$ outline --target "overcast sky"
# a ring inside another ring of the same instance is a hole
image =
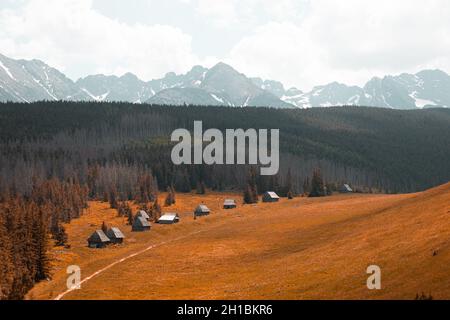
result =
[[[199,64],[209,67],[221,60],[247,75],[282,81],[287,87],[295,86],[303,90],[333,81],[361,85],[374,76],[418,71],[425,68],[439,68],[450,73],[450,1],[444,0],[212,0],[0,0],[0,52],[13,58],[38,58],[59,69],[73,79],[96,73],[120,75],[130,70],[144,80],[163,77],[167,71],[186,72],[194,65]]]

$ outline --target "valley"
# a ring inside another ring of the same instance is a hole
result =
[[[117,218],[115,210],[109,209],[107,203],[91,202],[90,207],[80,219],[74,220],[67,227],[71,249],[54,248],[52,254],[55,259],[52,281],[38,283],[28,295],[29,299],[108,299],[414,299],[417,294],[432,295],[433,299],[448,299],[450,295],[448,264],[450,260],[450,223],[449,216],[450,185],[448,184],[420,193],[396,195],[335,195],[331,197],[314,199],[298,197],[293,200],[282,199],[279,203],[261,203],[243,206],[239,194],[208,193],[207,195],[179,194],[175,206],[163,208],[163,212],[179,212],[182,221],[176,225],[154,225],[150,232],[132,233],[122,218]],[[121,227],[127,236],[125,245],[104,249],[88,249],[86,243],[87,236],[105,220]],[[80,265],[83,279],[107,266],[134,253],[137,254],[97,274],[82,284],[81,290],[66,291],[66,266],[73,264]],[[382,290],[368,290],[366,286],[366,267],[374,264],[380,266],[382,274]],[[212,211],[210,216],[194,220],[191,212],[198,203],[205,203]],[[238,200],[238,208],[233,210],[221,210],[223,199],[231,197]]]

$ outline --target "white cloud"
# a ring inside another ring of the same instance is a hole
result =
[[[204,57],[211,53],[248,75],[280,80],[287,86],[296,86],[303,90],[335,80],[342,82],[361,85],[374,75],[417,71],[423,68],[439,68],[450,72],[450,2],[445,0],[277,0],[176,0],[162,7],[158,1],[152,1],[151,9],[153,13],[183,10],[182,16],[168,16],[158,21],[171,21],[179,27],[151,23],[127,24],[101,14],[92,9],[92,0],[28,0],[10,10],[0,8],[0,52],[15,57],[38,58],[62,70],[72,77],[100,72],[120,74],[129,70],[145,80],[161,76],[168,71],[185,72],[195,64],[210,66],[218,60],[213,57]],[[120,12],[120,5],[127,6],[126,2],[114,2]],[[191,44],[193,39],[197,39],[195,53]],[[130,12],[128,18],[121,21],[134,21]],[[115,10],[106,10],[110,16]],[[112,5],[108,0],[103,6]]]
[[[310,0],[308,11],[304,19],[299,22],[270,22],[257,28],[238,42],[232,50],[228,61],[244,72],[281,80],[290,85],[296,85],[303,89],[334,80],[356,84],[362,84],[372,76],[407,71],[415,71],[425,67],[438,67],[448,71],[450,66],[450,2],[443,0],[422,1],[418,0],[368,0],[364,1],[358,0],[335,1],[331,0]],[[286,16],[292,16],[292,12],[287,12]]]
[[[324,56],[321,48],[314,45],[306,31],[291,23],[270,23],[266,25],[256,29],[253,35],[245,37],[233,48],[227,61],[236,68],[249,75],[259,76],[268,79],[278,79],[283,81],[287,84],[304,83],[308,81],[311,74],[321,69],[320,56]]]
[[[207,17],[215,27],[224,28],[235,25],[237,23],[239,23],[239,15],[237,5],[237,0],[197,0],[195,4],[196,11],[200,16]]]
[[[194,7],[196,12],[212,26],[221,29],[240,29],[245,28],[250,29],[259,25],[262,21],[285,22],[293,20],[297,20],[302,18],[308,6],[307,0],[279,0],[275,1],[271,0],[193,0],[189,2]]]
[[[174,27],[161,25],[128,25],[104,16],[93,10],[91,0],[29,0],[25,6],[17,10],[0,10],[0,46],[2,53],[13,57],[38,58],[68,73],[69,76],[76,77],[96,72],[120,74],[124,72],[132,72],[144,79],[159,77],[168,71],[184,72],[198,62],[191,49],[191,36]]]

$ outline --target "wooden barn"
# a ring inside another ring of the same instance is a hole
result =
[[[141,217],[147,220],[147,221],[150,220],[150,217],[147,212],[143,210],[139,210],[136,215],[136,217]]]
[[[196,208],[194,212],[195,216],[205,216],[210,214],[210,210],[206,205],[202,204]]]
[[[263,202],[277,202],[279,201],[279,197],[276,193],[271,191],[268,191],[264,193],[262,199]]]
[[[353,189],[347,184],[343,184],[339,189],[339,192],[342,193],[353,193]]]
[[[135,217],[132,227],[132,231],[135,232],[140,232],[147,231],[151,229],[151,225],[149,221],[143,217]]]
[[[110,239],[111,243],[116,244],[122,244],[125,237],[124,235],[119,228],[115,227],[113,227],[109,229],[106,234],[109,239]]]
[[[224,202],[223,208],[226,209],[233,209],[237,207],[237,205],[234,199],[226,199]]]
[[[112,242],[110,240],[102,230],[96,230],[88,239],[88,246],[91,248],[103,248]]]
[[[169,213],[165,214],[158,219],[158,223],[161,224],[174,224],[179,222],[180,220],[178,214],[174,213]]]

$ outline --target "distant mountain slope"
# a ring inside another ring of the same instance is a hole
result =
[[[75,83],[57,70],[38,60],[27,61],[23,60],[14,60],[0,54],[0,101],[27,102],[46,100],[109,101],[119,101],[137,103],[151,103],[180,105],[187,104],[210,105],[247,106],[292,107],[294,106],[283,101],[273,94],[257,86],[249,79],[224,63],[220,63],[209,70],[201,66],[195,66],[188,73],[178,75],[172,72],[167,73],[164,78],[152,80],[147,82],[141,80],[133,74],[128,73],[120,77],[115,76],[93,75],[80,79]]]
[[[75,83],[95,101],[125,101],[138,103],[146,100],[154,95],[154,91],[149,88],[145,82],[139,79],[135,75],[128,73],[121,77],[113,76],[95,75],[80,79]]]
[[[202,89],[198,88],[183,88],[173,87],[175,88],[166,89],[161,91],[146,102],[153,104],[168,105],[182,105],[186,104],[201,105],[205,106],[210,105],[225,105],[224,100],[221,98]]]
[[[222,105],[239,107],[256,106],[265,106],[281,108],[303,108],[351,105],[380,107],[398,109],[414,109],[444,107],[450,107],[450,76],[441,70],[426,70],[413,74],[403,74],[396,76],[374,77],[361,88],[357,86],[350,86],[336,82],[314,87],[310,92],[304,92],[296,88],[285,89],[282,83],[274,80],[264,80],[258,77],[250,78],[224,63],[219,63],[209,69],[201,66],[195,66],[185,74],[168,73],[162,78],[145,82],[130,72],[122,76],[91,75],[80,79],[75,83],[57,70],[38,60],[16,60],[0,55],[0,101],[29,102],[44,100],[111,101],[180,105],[188,104],[209,105]]]
[[[0,101],[30,102],[40,100],[74,100],[81,101],[90,100],[90,97],[85,93],[71,80],[57,70],[50,67],[41,61],[37,60],[25,61],[27,60],[14,60],[6,57],[0,54]]]
[[[223,63],[219,63],[212,68],[208,70],[204,68],[202,73],[197,73],[197,77],[193,77],[188,81],[182,81],[183,86],[161,91],[146,102],[152,103],[165,104],[187,104],[210,105],[244,106],[242,107],[253,106],[288,107],[293,107],[292,105],[279,99],[277,96],[259,87],[243,74],[238,72],[230,66]],[[194,69],[186,75],[194,75]]]
[[[415,74],[402,74],[398,76],[387,76],[383,78],[373,78],[362,88],[355,86],[349,86],[335,82],[331,83],[327,85],[314,87],[312,91],[305,93],[299,93],[293,97],[287,93],[280,99],[295,105],[300,108],[321,107],[349,105],[369,106],[390,108],[397,109],[413,109],[435,107],[450,107],[450,76],[444,72],[439,70],[425,70]],[[298,90],[294,88],[290,91]]]

